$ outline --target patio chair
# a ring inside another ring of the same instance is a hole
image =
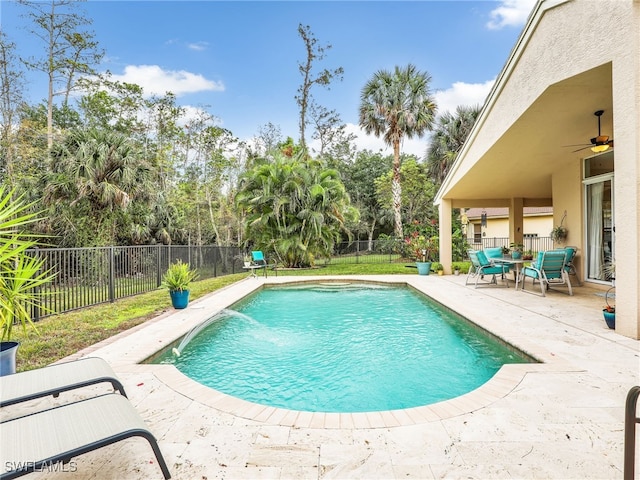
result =
[[[252,264],[261,266],[261,268],[264,272],[264,276],[267,277],[267,269],[269,266],[262,251],[252,251]],[[273,269],[277,275],[277,271],[274,264]]]
[[[509,271],[509,265],[505,263],[495,264],[488,259],[483,251],[468,250],[468,256],[471,262],[470,268],[464,285],[474,284],[475,288],[486,286],[503,286],[508,288],[508,280],[506,275]],[[500,275],[502,280],[504,281],[504,285],[499,285],[497,281],[497,275]],[[484,280],[484,277],[491,275],[491,280],[488,281]]]
[[[149,442],[165,479],[172,478],[155,438],[147,428],[144,422],[128,399],[122,395],[109,393],[8,420],[0,423],[0,459],[2,467],[1,479],[12,479],[32,472],[54,470],[59,462],[66,464],[75,457],[134,436],[143,437]],[[113,457],[110,462],[117,461],[117,457]]]
[[[63,392],[101,383],[111,383],[113,389],[126,397],[126,393],[122,384],[116,377],[114,372],[107,362],[97,357],[87,357],[78,360],[55,364],[45,367],[0,377],[0,407],[11,405],[51,395],[56,397]]]
[[[567,255],[565,262],[565,270],[569,276],[574,276],[576,279],[577,286],[581,286],[574,263],[573,263],[579,247],[573,246],[567,246],[565,248]]]
[[[537,280],[540,284],[541,296],[546,296],[545,292],[553,286],[566,286],[568,289],[568,294],[573,295],[568,273],[565,269],[567,252],[563,249],[561,250],[551,250],[543,252],[539,252],[537,260],[529,266],[522,268],[518,281],[522,283],[521,290],[530,293],[536,293],[533,291],[530,292],[525,290],[525,282],[526,278],[531,278],[534,286]]]
[[[487,258],[491,261],[491,259],[499,258],[503,258],[503,254],[502,247],[490,247],[483,249],[483,251]]]

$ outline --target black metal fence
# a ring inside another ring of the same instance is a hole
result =
[[[155,245],[149,246],[37,249],[30,250],[29,254],[44,259],[44,268],[55,274],[54,281],[40,288],[41,306],[32,313],[35,320],[48,315],[56,314],[108,302],[157,289],[161,285],[162,277],[169,265],[179,259],[197,269],[201,279],[226,275],[243,271],[242,250],[237,247],[199,246],[176,246]]]
[[[41,299],[40,308],[35,309],[32,316],[36,320],[43,317],[108,302],[154,290],[161,285],[162,277],[169,265],[179,259],[197,269],[200,279],[222,276],[243,271],[243,250],[239,247],[201,246],[176,246],[154,245],[112,247],[35,249],[28,251],[32,255],[44,259],[44,268],[55,274],[54,280],[40,289]],[[365,240],[339,243],[330,258],[316,258],[317,265],[340,264],[407,262],[401,242],[387,238],[370,242]],[[509,245],[509,238],[485,238],[479,243],[467,243],[466,238],[455,241],[453,247],[453,261],[465,261],[467,248],[478,249]],[[553,248],[553,243],[550,237],[525,238],[525,251],[536,252]]]
[[[323,264],[375,263],[384,263],[403,262],[408,260],[403,255],[403,242],[391,239],[370,241],[362,240],[350,242],[345,242],[337,244],[332,255],[327,259],[316,259],[316,263]],[[509,237],[484,237],[480,242],[469,243],[467,239],[454,239],[452,246],[453,260],[459,262],[468,260],[466,253],[468,249],[480,250],[485,248],[498,247],[507,247],[511,244]],[[531,237],[524,239],[523,243],[525,252],[531,251],[533,253],[549,250],[554,248],[553,240],[549,237]]]

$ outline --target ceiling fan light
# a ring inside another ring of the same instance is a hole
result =
[[[600,145],[596,145],[592,147],[591,148],[592,152],[597,153],[605,152],[605,151],[609,149],[609,145],[605,143],[605,144]]]

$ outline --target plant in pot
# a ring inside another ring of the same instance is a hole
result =
[[[521,259],[523,255],[524,244],[513,242],[511,243],[510,244],[511,254],[513,259]]]
[[[460,267],[459,265],[455,265],[454,268],[454,275],[458,276],[460,273]]]
[[[30,254],[28,250],[37,245],[37,235],[26,233],[23,227],[40,219],[39,213],[32,211],[34,204],[27,204],[22,201],[22,195],[12,201],[13,192],[7,192],[0,186],[0,329],[1,333],[0,348],[0,376],[16,373],[16,358],[19,342],[13,340],[14,327],[20,325],[25,335],[28,326],[38,333],[31,313],[37,308],[43,309],[39,301],[43,294],[37,289],[51,281],[55,275],[49,270],[43,270],[44,261]]]
[[[419,275],[429,275],[432,264],[436,260],[438,252],[438,244],[437,237],[428,237],[418,232],[414,232],[404,240],[409,250],[409,253],[415,260]]]
[[[552,239],[555,243],[563,243],[565,242],[568,235],[568,231],[567,228],[562,225],[559,225],[554,227],[550,233],[550,235]]]
[[[501,249],[503,256],[507,257],[510,253],[510,248],[506,246],[501,247]]]
[[[603,309],[603,314],[605,321],[607,325],[610,329],[615,329],[615,305],[611,305],[609,302],[609,298],[614,297],[615,299],[615,292],[614,294],[615,284],[614,286],[615,278],[615,262],[612,261],[604,266],[604,271],[606,278],[611,279],[612,285],[607,291],[605,295],[605,299],[606,305]]]
[[[171,299],[173,307],[177,309],[183,309],[187,307],[189,300],[189,287],[192,281],[195,281],[198,277],[197,271],[190,268],[189,264],[183,263],[180,259],[170,265],[163,276],[162,282],[162,286],[168,289]]]

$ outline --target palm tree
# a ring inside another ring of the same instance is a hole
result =
[[[438,117],[438,119],[431,142],[426,154],[429,175],[432,180],[437,186],[441,185],[444,180],[457,156],[460,149],[467,138],[479,114],[481,108],[478,104],[474,106],[458,106],[455,113],[446,112]]]
[[[337,171],[325,168],[321,162],[307,158],[305,152],[300,152],[291,158],[281,154],[275,155],[273,159],[260,163],[243,175],[236,201],[241,210],[246,213],[246,235],[253,245],[277,257],[280,263],[288,267],[311,266],[316,255],[328,255],[346,228],[347,221],[355,217],[355,211],[350,205],[348,196]]]
[[[151,193],[151,172],[149,164],[143,157],[139,148],[124,135],[116,132],[89,129],[75,131],[68,135],[63,142],[55,145],[51,152],[53,163],[53,172],[45,176],[46,186],[44,190],[44,203],[54,209],[68,210],[67,214],[82,212],[90,216],[89,228],[93,229],[93,238],[97,240],[104,231],[103,242],[113,243],[116,233],[116,214],[125,212],[130,202],[135,199],[147,200]],[[61,222],[53,229],[60,233]]]
[[[421,137],[427,130],[431,130],[435,117],[436,105],[429,88],[431,77],[425,72],[418,71],[416,67],[410,64],[403,68],[396,66],[393,73],[383,70],[376,72],[373,77],[364,87],[361,93],[361,102],[359,110],[359,123],[366,133],[374,133],[378,138],[382,135],[386,144],[394,148],[392,188],[394,217],[394,231],[397,238],[403,238],[401,210],[400,161],[400,146],[404,136],[410,139],[416,136]]]

